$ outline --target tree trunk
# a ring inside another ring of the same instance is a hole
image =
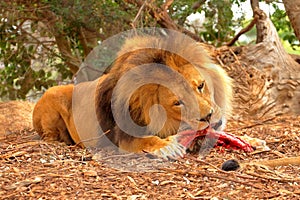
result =
[[[256,9],[255,15],[258,19],[256,23],[259,31],[260,42],[255,45],[251,45],[242,47],[223,47],[217,50],[215,57],[218,62],[229,72],[230,76],[234,78],[235,100],[234,111],[234,115],[244,117],[255,119],[269,118],[282,113],[291,113],[300,114],[300,66],[290,55],[285,52],[275,28],[271,21],[262,10]]]
[[[283,0],[283,1],[285,8],[287,14],[290,20],[292,26],[294,30],[295,34],[299,41],[300,41],[300,1],[298,0]]]
[[[226,69],[229,74],[234,80],[234,88],[235,92],[234,101],[234,116],[244,118],[249,118],[255,120],[261,120],[285,113],[289,113],[300,114],[300,65],[291,56],[285,50],[282,45],[276,29],[271,21],[263,11],[259,9],[259,0],[251,0],[251,6],[253,9],[254,17],[257,29],[257,40],[255,45],[250,45],[242,47],[231,47],[225,46],[218,49],[206,44],[200,44],[210,53],[212,58]],[[156,7],[152,4],[139,0],[127,0],[127,2],[141,6],[144,5],[149,9],[151,14],[161,26],[166,28],[184,31],[176,26],[169,16],[165,9]],[[300,19],[296,17],[298,9],[299,2],[292,1],[294,9],[289,11],[294,12],[292,16],[293,21],[296,22]],[[285,0],[286,6],[290,6],[291,1]],[[189,34],[190,37],[197,38],[194,34]]]

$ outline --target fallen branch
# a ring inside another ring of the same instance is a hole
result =
[[[26,187],[32,184],[34,184],[38,183],[42,181],[42,178],[39,176],[36,177],[32,179],[28,179],[14,183],[8,186],[3,186],[3,189],[8,190],[14,190],[21,187]]]
[[[300,165],[300,156],[295,156],[297,157],[288,157],[276,159],[269,160],[265,160],[253,162],[255,164],[264,165],[270,167],[284,166],[291,165]]]

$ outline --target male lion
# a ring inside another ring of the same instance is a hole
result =
[[[227,74],[220,66],[213,64],[199,44],[187,37],[176,34],[168,37],[138,36],[128,39],[119,52],[117,58],[112,64],[108,72],[95,81],[81,83],[77,85],[58,86],[49,89],[36,104],[33,114],[33,126],[43,139],[64,141],[68,144],[76,143],[84,147],[99,145],[99,134],[105,134],[110,141],[121,149],[130,152],[149,152],[159,156],[176,158],[185,154],[185,148],[178,141],[184,139],[184,134],[177,134],[189,130],[203,130],[210,126],[218,130],[223,129],[226,122],[226,117],[231,111],[232,90],[231,81]]]

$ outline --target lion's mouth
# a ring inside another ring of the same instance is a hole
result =
[[[187,123],[183,123],[178,130],[177,133],[185,132],[189,131],[193,132],[202,131],[206,129],[213,128],[215,130],[222,125],[222,121],[221,120],[217,123],[211,124],[207,123],[203,123],[200,127],[198,126],[197,128],[193,127],[189,124]]]

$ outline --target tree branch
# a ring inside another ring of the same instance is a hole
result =
[[[61,58],[61,56],[60,55],[56,53],[46,45],[44,45],[44,43],[55,42],[53,41],[41,41],[36,37],[32,34],[28,32],[21,27],[19,27],[19,31],[20,30],[28,36],[35,41],[36,41],[36,45],[39,46],[37,45],[42,45],[43,48],[50,52],[54,55],[59,58]]]
[[[161,8],[165,11],[167,11],[172,4],[174,0],[165,0],[167,1],[163,4]]]
[[[267,58],[265,54],[261,55],[256,52],[252,52],[254,56],[255,54],[256,59],[261,58],[258,56],[260,56],[274,65],[278,62],[278,66],[281,66],[282,70],[285,70],[285,72],[292,71],[296,72],[295,71],[299,70],[299,66],[297,62],[293,60],[290,56],[285,50],[282,44],[276,29],[274,25],[270,19],[262,10],[257,8],[255,11],[255,17],[257,17],[257,21],[256,23],[258,33],[257,31],[258,42],[259,41],[256,46],[262,46],[263,48],[268,50],[269,55]],[[268,46],[271,49],[267,49]],[[250,46],[249,49],[251,48]]]
[[[141,7],[140,5],[140,10],[139,8],[138,12],[135,17],[131,23],[132,28],[135,30],[136,30],[136,23],[142,12],[146,4],[146,0],[142,5]]]
[[[300,14],[300,3],[299,1],[283,0],[284,6],[287,14],[290,20],[292,26],[294,30],[295,34],[299,41],[300,41],[300,22],[299,18]]]
[[[174,30],[182,32],[186,34],[197,41],[202,41],[200,37],[197,35],[181,27],[174,22],[171,18],[168,13],[168,10],[165,10],[154,5],[154,4],[147,0],[146,1],[138,0],[124,0],[128,3],[136,5],[139,7],[142,7],[145,3],[145,7],[149,10],[149,14],[153,17],[162,28],[165,28]],[[167,1],[163,7],[165,8],[169,8],[171,4],[169,4],[173,2],[172,0],[168,1]]]
[[[61,30],[60,32],[60,28],[57,23],[59,19],[57,17],[53,12],[47,10],[43,10],[38,13],[43,17],[43,18],[42,22],[48,27],[50,31],[53,35],[56,41],[56,43],[60,52],[65,60],[66,63],[74,75],[77,72],[79,68],[81,63],[81,59],[77,57],[72,54],[71,46],[69,41],[65,35]]]
[[[255,14],[255,11],[258,7],[259,9],[259,0],[251,0],[250,3],[251,1],[251,6],[253,13],[253,18]]]
[[[231,41],[226,44],[227,46],[231,46],[238,40],[241,35],[251,30],[256,23],[258,18],[256,15],[249,25],[241,30]]]
[[[80,28],[79,35],[80,33],[79,39],[81,44],[82,44],[85,57],[92,51],[94,47],[96,47],[98,43],[97,37],[97,33],[96,31],[92,31],[85,29],[87,28],[81,27]]]
[[[196,10],[203,5],[206,1],[207,0],[199,0],[193,4],[192,7],[193,10]]]

